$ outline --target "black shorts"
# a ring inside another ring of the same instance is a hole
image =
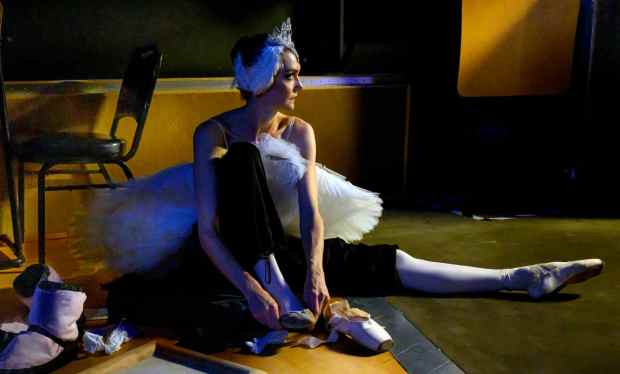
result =
[[[393,293],[401,287],[395,266],[397,245],[368,245],[361,243],[351,244],[339,239],[326,239],[324,243],[323,265],[327,285],[332,296],[362,295],[387,295]],[[202,249],[200,245],[196,227],[191,237],[187,240],[182,252],[182,273],[186,275],[192,274],[203,281],[217,293],[226,292],[236,292],[227,279],[221,274]],[[286,246],[273,253],[287,283],[297,293],[302,293],[306,275],[306,261],[301,239],[288,236],[286,240]],[[252,275],[254,269],[247,269]]]

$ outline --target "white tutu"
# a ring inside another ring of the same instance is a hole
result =
[[[317,164],[317,178],[318,188],[319,210],[325,226],[324,235],[325,239],[338,237],[348,242],[361,240],[364,234],[370,231],[377,225],[382,212],[382,201],[378,194],[358,187],[347,181],[345,177],[333,171],[322,165]],[[267,182],[284,229],[288,234],[299,237],[299,207],[297,201],[297,183],[305,173],[307,161],[303,158],[294,144],[268,135],[261,135],[258,144],[265,170]]]
[[[147,271],[157,266],[169,255],[175,253],[190,234],[197,217],[193,172],[193,164],[182,164],[164,170],[154,175],[129,182],[117,189],[98,191],[86,217],[86,247],[89,253],[82,253],[90,258],[103,259],[110,268],[122,273]],[[321,165],[317,165],[319,209],[325,225],[324,238],[340,237],[346,241],[358,240],[377,225],[382,212],[382,201],[377,194],[353,185],[342,176]],[[299,210],[297,202],[297,183],[305,173],[307,163],[294,144],[263,134],[259,139],[258,146],[264,166],[268,185],[282,223],[287,234],[299,237]]]

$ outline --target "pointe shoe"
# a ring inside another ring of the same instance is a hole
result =
[[[378,352],[383,352],[393,348],[394,343],[391,337],[384,328],[371,318],[365,321],[357,321],[350,323],[345,333],[350,336],[353,340],[371,350]]]
[[[568,284],[582,282],[595,276],[601,273],[604,267],[604,262],[599,259],[586,259],[577,261],[563,262],[552,262],[525,267],[523,268],[533,274],[533,279],[528,288],[528,293],[532,298],[537,299],[545,295],[559,291]]]
[[[280,324],[284,329],[294,331],[299,331],[312,330],[316,323],[316,318],[312,311],[306,308],[306,309],[294,311],[291,311],[282,315],[279,319]]]
[[[387,331],[380,325],[370,317],[370,314],[358,308],[351,308],[347,300],[336,300],[332,299],[323,309],[323,314],[327,323],[329,330],[335,330],[350,337],[359,344],[367,348],[376,352],[383,352],[392,348],[394,344],[393,340]]]

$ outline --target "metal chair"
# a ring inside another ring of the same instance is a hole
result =
[[[12,251],[15,257],[14,259],[10,259],[0,262],[0,269],[19,267],[25,260],[22,249],[22,245],[23,241],[22,236],[23,232],[18,217],[18,210],[15,186],[13,175],[13,154],[11,150],[10,137],[10,131],[7,116],[7,107],[6,105],[2,64],[2,45],[4,32],[2,32],[4,11],[2,3],[0,3],[0,102],[0,108],[1,146],[3,150],[5,163],[5,172],[7,183],[7,191],[10,201],[11,217],[13,232],[13,242],[4,234],[0,235],[0,241],[6,244]]]
[[[41,264],[45,263],[45,192],[49,191],[100,188],[114,188],[118,185],[112,180],[106,168],[105,164],[115,164],[121,168],[127,179],[133,179],[133,175],[126,163],[137,152],[152,97],[162,62],[162,55],[156,46],[152,45],[138,48],[132,53],[129,64],[122,81],[115,114],[109,136],[91,133],[67,133],[63,132],[49,133],[28,137],[10,136],[10,131],[6,131],[12,155],[18,162],[19,218],[20,240],[23,240],[24,214],[24,163],[35,163],[41,165],[37,173],[38,179],[38,259]],[[106,182],[99,185],[95,183],[52,186],[46,186],[46,177],[50,174],[101,174]],[[130,150],[126,152],[126,142],[116,136],[120,121],[125,118],[132,118],[136,123]],[[58,164],[96,164],[98,168],[53,169]]]

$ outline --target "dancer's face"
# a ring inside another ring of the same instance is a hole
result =
[[[294,110],[295,106],[295,99],[299,93],[303,88],[299,76],[301,67],[296,57],[292,52],[285,50],[282,55],[282,67],[275,78],[273,86],[262,96],[276,107],[287,110]]]

